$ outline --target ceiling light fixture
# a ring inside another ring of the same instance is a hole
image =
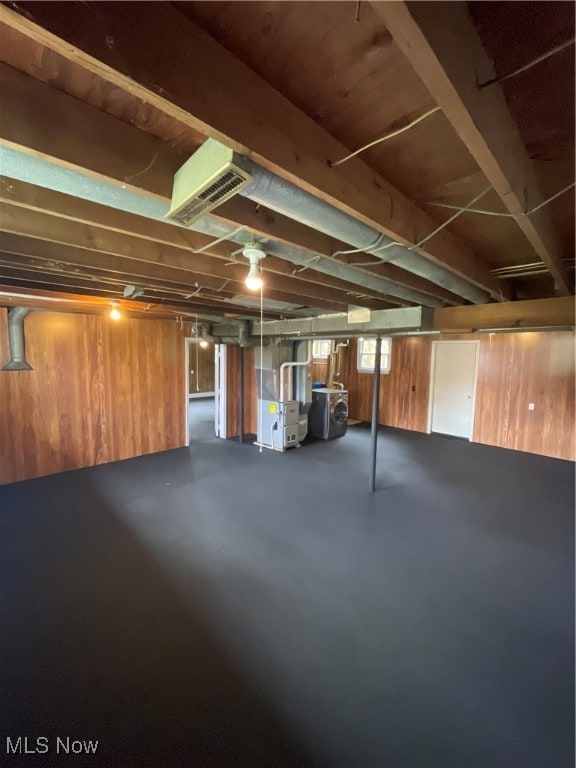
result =
[[[250,268],[247,276],[245,280],[246,287],[252,291],[257,291],[262,289],[263,285],[263,281],[261,275],[260,261],[265,257],[266,253],[254,243],[250,243],[242,251],[243,256],[249,260]]]
[[[204,339],[202,339],[199,343],[201,348],[207,348],[209,345],[208,341],[207,341]]]
[[[110,318],[116,321],[121,319],[122,315],[118,308],[119,303],[116,301],[112,301],[110,303],[111,305],[111,309],[109,314]]]

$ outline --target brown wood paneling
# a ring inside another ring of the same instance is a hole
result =
[[[481,338],[479,352],[473,436],[475,442],[506,446],[509,399],[508,390],[513,381],[512,368],[512,357],[509,353],[513,334],[490,334]]]
[[[19,372],[0,372],[0,483],[6,483],[182,446],[185,442],[184,401],[184,340],[176,323],[157,320],[142,321],[126,318],[116,324],[107,317],[67,313],[33,312],[25,320],[26,356],[34,370]],[[6,359],[7,346],[5,324],[1,331],[2,361]]]
[[[328,360],[321,358],[314,358],[312,362],[312,381],[322,381],[327,383],[328,369]]]
[[[111,461],[165,450],[183,445],[184,413],[183,373],[184,369],[184,338],[176,323],[161,321],[124,321],[116,323],[105,318],[101,322],[105,409],[110,445],[109,449]]]
[[[214,345],[210,342],[207,347],[202,347],[201,344],[191,343],[189,346],[189,394],[192,395],[207,392],[215,392],[215,387]]]
[[[240,355],[243,354],[244,386],[244,434],[257,434],[257,386],[254,362],[254,348],[244,348],[242,353],[241,347],[229,345],[227,349],[227,433],[228,437],[236,437],[239,433],[239,375]]]
[[[574,334],[570,332],[479,334],[442,335],[442,339],[479,340],[479,360],[473,441],[570,460],[576,459],[575,443]],[[391,372],[381,377],[379,419],[380,424],[423,432],[427,432],[431,354],[434,338],[421,336],[394,338]],[[356,341],[351,341],[342,379],[349,392],[350,417],[367,421],[371,419],[372,376],[356,370]],[[535,411],[528,411],[529,402],[535,403]]]
[[[389,426],[425,432],[427,431],[429,379],[430,373],[431,341],[426,337],[400,337],[394,339],[392,345],[392,359],[390,373],[381,375],[380,387],[379,423]],[[344,373],[342,380],[349,392],[350,412],[351,419],[371,420],[372,374],[357,372],[357,342],[352,340],[348,351]]]
[[[480,371],[477,389],[474,441],[571,460],[576,458],[575,447],[574,334],[567,332],[492,335],[483,339],[480,349]],[[534,403],[534,411],[528,409],[529,403]]]

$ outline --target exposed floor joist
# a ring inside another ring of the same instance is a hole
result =
[[[213,239],[200,233],[120,211],[85,200],[4,177],[0,177],[0,201],[31,211],[46,213],[62,219],[89,224],[124,234],[133,234],[139,238],[189,251],[193,251],[202,248],[205,255],[212,256],[229,261],[233,251],[239,246],[228,242],[212,245]],[[330,293],[327,288],[360,294],[375,301],[383,301],[383,295],[377,291],[357,286],[332,276],[315,272],[313,266],[294,275],[295,268],[290,263],[279,258],[268,256],[264,266],[267,272],[294,278],[294,289],[306,297],[309,286],[304,286],[301,282],[313,284],[319,297],[329,299]],[[458,298],[444,289],[394,266],[381,264],[390,270],[376,269],[378,276],[393,280],[400,273],[403,284],[438,298],[450,305],[458,302]],[[218,265],[216,261],[213,274],[218,274]],[[402,303],[398,300],[390,299],[391,303]],[[302,228],[315,234],[320,234],[306,228]],[[247,227],[247,231],[253,231],[252,227]],[[311,257],[319,252],[312,251]],[[319,294],[321,285],[323,295]]]
[[[20,306],[58,312],[73,312],[102,314],[110,309],[110,297],[96,296],[90,291],[60,291],[48,290],[44,286],[24,285],[20,282],[13,285],[9,280],[7,283],[0,282],[0,303],[5,307]],[[187,307],[165,303],[122,299],[120,309],[129,313],[130,317],[142,319],[154,318],[159,319],[195,318],[196,316],[216,318],[221,314],[208,307],[199,306],[191,310]],[[279,318],[279,313],[265,310],[264,314],[271,318]],[[231,312],[229,316],[236,314]]]
[[[474,158],[537,253],[553,275],[557,292],[565,296],[574,290],[565,268],[560,243],[547,211],[543,208],[529,215],[524,215],[544,202],[527,152],[508,108],[502,89],[497,82],[482,90],[477,85],[494,77],[493,67],[473,24],[466,3],[460,2],[373,2],[372,5]]]
[[[107,293],[113,294],[114,298],[122,298],[125,286],[133,284],[134,280],[131,276],[117,275],[113,276],[87,271],[77,274],[67,268],[47,268],[39,269],[28,264],[23,265],[17,261],[19,257],[11,257],[0,253],[0,282],[19,281],[23,284],[36,283],[46,285],[47,289],[53,286],[63,290],[66,286],[71,289],[82,288],[91,291],[96,295]],[[216,293],[202,289],[186,291],[177,287],[163,285],[145,280],[139,280],[138,287],[142,292],[142,300],[153,302],[166,302],[188,308],[193,312],[197,306],[208,307],[214,312],[254,316],[259,308],[251,306],[248,310],[242,303],[243,299],[259,301],[258,297],[244,297],[240,299],[236,296],[229,293]],[[321,312],[347,311],[348,306],[344,304],[336,304],[319,308],[307,308],[287,301],[283,294],[269,293],[265,298],[264,306],[270,309],[269,302],[279,302],[277,312],[280,312],[280,301],[285,306],[281,311],[287,316],[307,316]]]
[[[132,189],[155,201],[161,200],[166,203],[170,200],[173,175],[188,156],[161,141],[89,105],[85,104],[5,65],[0,64],[0,88],[7,100],[0,123],[0,140],[6,145],[49,158],[66,169],[80,168],[95,179]],[[323,235],[300,225],[292,227],[287,219],[274,213],[274,225],[268,225],[266,212],[261,216],[253,216],[254,204],[246,200],[236,200],[224,208],[223,217],[231,224],[249,229],[258,221],[257,233],[274,237],[280,228],[282,241],[308,250],[314,244],[311,255],[331,253],[338,247]],[[376,266],[375,275],[436,297],[450,304],[460,300],[453,294],[394,265]],[[171,226],[162,227],[165,235],[160,234],[160,224],[152,222],[142,227],[142,231],[149,231],[151,238],[162,241],[168,236],[172,242],[182,241],[196,248],[203,247],[211,240],[199,233]],[[64,120],[75,138],[69,142],[56,127]],[[230,243],[210,250],[213,255],[230,254]],[[276,263],[280,271],[292,273],[293,266],[277,259]],[[314,278],[316,283],[334,285],[332,276]],[[102,214],[114,222],[120,218],[116,212]],[[10,200],[10,185],[2,185],[5,198]],[[111,227],[122,227],[113,222]]]
[[[50,32],[2,6],[0,16],[5,25],[43,44],[130,93],[138,96],[183,124],[250,154],[256,162],[402,242],[411,245],[430,233],[436,226],[431,218],[357,158],[337,169],[329,167],[328,162],[346,153],[346,148],[192,22],[184,17],[168,4],[150,4],[138,7],[138,15],[145,9],[147,23],[163,31],[162,39],[150,38],[131,4],[117,5],[114,9],[102,6],[100,21],[107,30],[107,37],[96,31],[88,7],[73,4],[66,14],[54,14],[39,4],[35,16]],[[444,229],[427,244],[425,253],[430,259],[501,298],[501,290],[471,250]],[[200,78],[184,78],[180,74],[200,66],[204,75]],[[119,63],[130,71],[130,76],[117,71]],[[166,57],[165,39],[170,39],[170,58]],[[113,51],[105,43],[105,37],[114,40]]]
[[[123,259],[127,270],[131,271],[131,262],[138,262],[135,270],[141,269],[140,261],[157,267],[174,268],[191,273],[188,285],[191,289],[197,284],[217,290],[225,288],[228,283],[234,284],[236,292],[251,296],[245,287],[246,265],[230,263],[223,259],[214,259],[207,255],[139,238],[134,234],[130,235],[76,222],[37,212],[34,216],[28,215],[25,209],[3,203],[2,209],[2,227],[4,231],[0,239],[1,249],[27,255],[41,256],[49,252],[49,258],[58,258],[58,249],[46,249],[46,245],[50,243]],[[347,292],[326,287],[307,280],[300,280],[267,272],[267,287],[270,292],[283,293],[281,300],[314,305],[315,301],[328,308],[328,303],[352,303]],[[372,307],[379,307],[390,302],[369,299],[357,299],[361,303],[365,302]],[[27,238],[23,243],[17,243],[11,235]],[[32,249],[26,247],[30,239],[38,242]],[[62,260],[66,260],[63,252]]]

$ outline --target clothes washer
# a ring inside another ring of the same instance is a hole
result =
[[[309,414],[309,434],[315,437],[323,439],[331,439],[342,436],[347,432],[348,407],[348,392],[343,390],[328,388],[320,388],[312,391],[312,403]]]

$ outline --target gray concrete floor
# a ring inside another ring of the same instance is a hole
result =
[[[342,440],[315,442],[283,455],[213,438],[211,404],[199,402],[191,447],[1,488],[2,666],[3,735],[57,736],[99,740],[99,758],[74,758],[74,766],[339,766],[343,768],[543,768],[567,768],[574,764],[574,468],[570,463],[433,436],[383,429],[379,437],[378,492],[367,493],[368,430],[354,426]],[[68,765],[52,749],[46,756],[4,758],[5,765]]]
[[[215,437],[215,397],[208,397],[206,398],[196,398],[189,400],[188,415],[190,446],[196,446]]]

